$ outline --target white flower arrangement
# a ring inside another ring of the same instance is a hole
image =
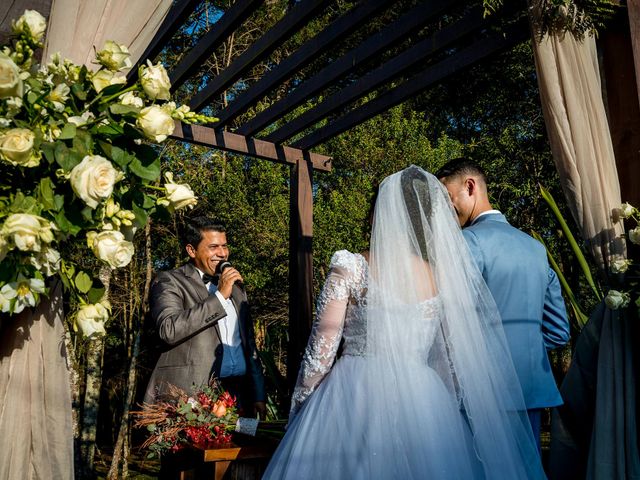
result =
[[[609,291],[605,299],[606,305],[613,310],[627,307],[631,302],[633,295],[635,298],[635,303],[640,311],[640,290],[638,280],[637,270],[633,271],[634,264],[633,260],[621,258],[614,258],[610,265],[610,269],[613,274],[620,275],[624,275],[626,290],[617,290],[613,289]],[[626,238],[633,244],[640,245],[640,211],[635,207],[628,203],[624,203],[614,211],[614,219],[619,220],[625,220],[631,223],[635,223],[635,226],[626,232]]]
[[[156,150],[144,141],[163,142],[174,130],[174,118],[186,123],[213,122],[217,119],[195,113],[170,101],[170,80],[162,64],[147,63],[139,68],[137,83],[128,84],[123,72],[132,65],[127,47],[108,40],[94,62],[100,66],[95,73],[54,53],[46,65],[33,65],[33,52],[42,46],[47,24],[45,18],[34,10],[28,10],[12,24],[13,40],[0,51],[0,312],[15,314],[38,304],[41,295],[47,295],[45,279],[57,274],[80,306],[73,326],[87,336],[103,334],[109,308],[100,302],[104,290],[92,272],[79,271],[70,260],[61,255],[67,242],[85,243],[98,260],[112,268],[122,268],[129,264],[135,252],[132,236],[159,207],[172,212],[194,206],[198,202],[189,185],[174,182],[170,171],[165,174],[168,183],[157,187],[161,177],[160,161]]]

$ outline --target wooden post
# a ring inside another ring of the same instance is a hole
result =
[[[291,391],[295,383],[300,363],[309,335],[312,321],[313,303],[313,276],[312,243],[313,212],[312,181],[313,167],[310,160],[306,158],[297,162],[291,169],[290,180],[290,231],[289,276],[289,344],[287,360],[287,381]]]

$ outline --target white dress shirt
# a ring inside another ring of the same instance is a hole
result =
[[[226,300],[211,281],[205,284],[210,294],[215,294],[220,301],[227,315],[218,321],[218,325],[221,337],[223,348],[223,356],[220,371],[220,378],[227,377],[244,375],[246,372],[246,361],[244,355],[241,339],[237,312],[231,298]],[[201,278],[205,274],[197,268]]]

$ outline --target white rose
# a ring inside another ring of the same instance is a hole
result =
[[[92,249],[96,257],[108,264],[113,268],[121,268],[129,264],[134,253],[134,246],[132,242],[126,241],[123,234],[118,231],[102,231],[98,233],[92,232],[91,239],[88,238],[92,245]]]
[[[631,204],[627,203],[623,203],[620,208],[620,212],[622,217],[624,218],[628,218],[633,214],[635,209]]]
[[[615,290],[610,290],[607,294],[605,298],[605,303],[610,309],[615,310],[619,308],[623,308],[627,307],[630,301],[630,297],[628,293],[622,292]]]
[[[170,100],[170,80],[166,71],[161,62],[154,66],[148,59],[147,61],[147,66],[142,68],[142,73],[140,79],[143,89],[147,96],[152,100]]]
[[[139,97],[135,95],[135,93],[130,91],[123,94],[119,96],[120,103],[123,105],[127,105],[136,107],[140,108],[144,107],[144,101]]]
[[[163,142],[174,130],[174,122],[170,115],[165,110],[158,106],[152,105],[141,110],[136,122],[139,128],[141,128],[146,137],[156,142]]]
[[[82,114],[82,115],[69,117],[68,116],[67,121],[74,124],[78,127],[86,125],[91,120],[95,119],[95,115],[92,112],[88,111]]]
[[[635,228],[629,231],[627,235],[629,239],[632,243],[640,245],[640,227],[635,227]]]
[[[23,97],[24,87],[23,81],[20,76],[20,71],[18,67],[11,58],[4,54],[0,53],[0,99],[12,97]]]
[[[612,273],[618,274],[619,273],[623,273],[627,271],[629,266],[633,263],[632,262],[631,260],[622,259],[618,259],[613,261],[611,265],[611,269]]]
[[[38,12],[34,10],[25,10],[24,14],[16,21],[12,22],[12,28],[15,34],[23,33],[24,34],[30,34],[33,39],[37,41],[41,40],[44,35],[46,28],[46,19]]]
[[[115,72],[116,71],[130,68],[132,65],[130,58],[130,54],[126,46],[121,44],[118,44],[110,40],[106,40],[103,50],[97,52],[96,57],[99,63],[106,67],[108,69]]]
[[[72,188],[77,196],[83,200],[90,208],[96,208],[101,201],[110,197],[113,191],[114,185],[121,177],[119,172],[115,169],[110,161],[103,157],[98,155],[89,155],[84,157],[81,163],[74,167],[70,173],[70,180]]]
[[[114,72],[107,70],[102,69],[91,76],[91,81],[95,89],[98,93],[108,86],[116,84],[126,84],[126,76],[115,76]]]
[[[109,309],[100,303],[81,306],[76,317],[76,324],[81,333],[86,337],[99,336],[106,334],[104,324],[109,318]]]
[[[6,219],[2,229],[2,235],[14,243],[18,249],[22,251],[33,251],[37,252],[41,251],[41,243],[51,243],[53,240],[52,224],[43,218],[35,215],[27,214],[12,214]]]
[[[39,152],[34,152],[33,148],[34,146],[35,135],[31,130],[22,128],[14,128],[3,133],[0,137],[0,158],[15,166],[32,167],[39,165],[40,161],[40,156]]]
[[[167,193],[166,197],[158,200],[158,203],[165,206],[172,212],[185,208],[193,208],[193,206],[197,204],[197,199],[191,187],[187,184],[178,184],[173,181],[173,172],[166,172],[165,176],[167,183],[163,184]]]
[[[60,265],[61,257],[59,252],[52,248],[45,246],[38,255],[29,259],[30,263],[46,276],[52,276],[60,270]]]

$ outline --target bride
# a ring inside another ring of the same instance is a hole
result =
[[[293,395],[289,428],[265,472],[264,479],[536,479],[544,477],[516,375],[509,355],[497,309],[462,237],[447,193],[435,177],[414,165],[385,179],[381,185],[375,209],[369,258],[342,250],[334,253],[329,274],[318,301],[317,314]],[[344,341],[340,358],[335,361],[340,341]]]

